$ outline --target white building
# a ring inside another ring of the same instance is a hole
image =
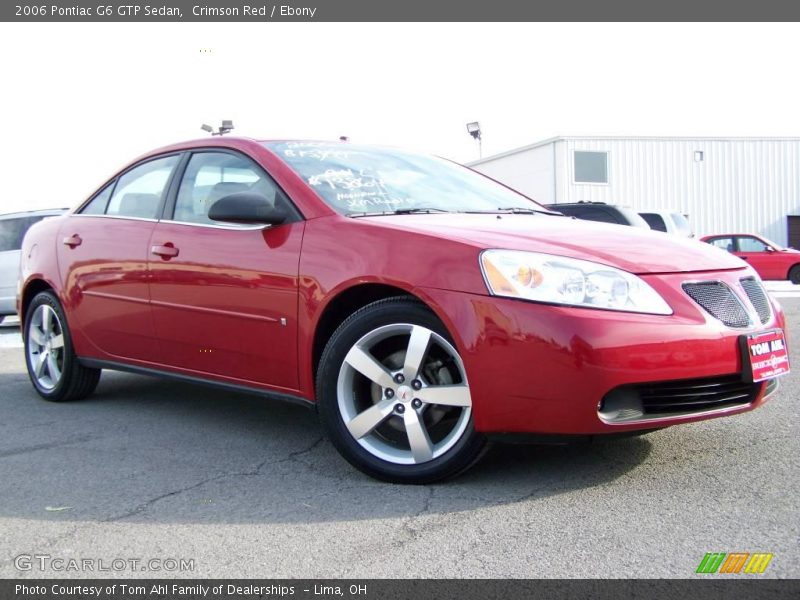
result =
[[[697,235],[731,232],[753,232],[766,236],[780,245],[800,246],[800,138],[699,138],[677,137],[557,137],[476,161],[469,166],[514,188],[542,203],[597,201],[625,205],[637,209],[674,209],[687,215]]]

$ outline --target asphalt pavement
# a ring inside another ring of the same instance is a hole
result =
[[[762,577],[800,577],[800,465],[799,415],[800,387],[800,299],[784,297],[795,372],[783,379],[781,391],[761,409],[744,415],[671,428],[642,437],[565,447],[495,446],[476,468],[454,481],[424,487],[389,485],[371,480],[350,467],[323,438],[314,413],[304,408],[192,385],[106,371],[96,393],[86,401],[64,404],[46,403],[35,394],[26,376],[17,326],[5,323],[0,331],[0,577],[344,577],[348,578],[531,577],[692,577],[705,552],[769,552],[775,555]],[[182,572],[170,560],[185,561]]]

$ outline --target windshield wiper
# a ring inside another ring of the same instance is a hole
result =
[[[543,210],[539,210],[521,207],[509,207],[503,208],[481,210],[475,210],[463,211],[472,214],[531,214],[531,215],[540,213],[543,214],[550,214]]]
[[[435,208],[404,208],[389,211],[357,212],[346,213],[346,216],[355,218],[360,217],[396,215],[419,214],[450,213],[451,211]]]

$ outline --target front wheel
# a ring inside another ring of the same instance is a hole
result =
[[[92,393],[98,384],[101,371],[97,369],[86,368],[80,364],[74,351],[70,334],[64,312],[56,296],[50,291],[40,293],[34,297],[27,311],[24,323],[24,340],[26,363],[30,379],[39,395],[50,401],[65,401],[81,399]]]
[[[332,443],[352,465],[375,478],[398,483],[428,483],[461,473],[478,460],[486,446],[485,438],[474,431],[470,390],[462,360],[444,326],[422,303],[410,298],[393,298],[373,303],[354,313],[337,329],[325,348],[318,371],[317,390],[321,421]]]
[[[789,279],[792,283],[796,285],[800,285],[800,264],[792,266],[789,272]]]

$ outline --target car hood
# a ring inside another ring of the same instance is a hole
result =
[[[358,219],[385,227],[434,236],[470,244],[482,249],[493,248],[540,252],[603,263],[636,274],[707,271],[744,268],[748,265],[740,259],[722,250],[702,242],[628,226],[606,224],[538,213],[533,215],[497,214],[423,214],[364,217]]]

